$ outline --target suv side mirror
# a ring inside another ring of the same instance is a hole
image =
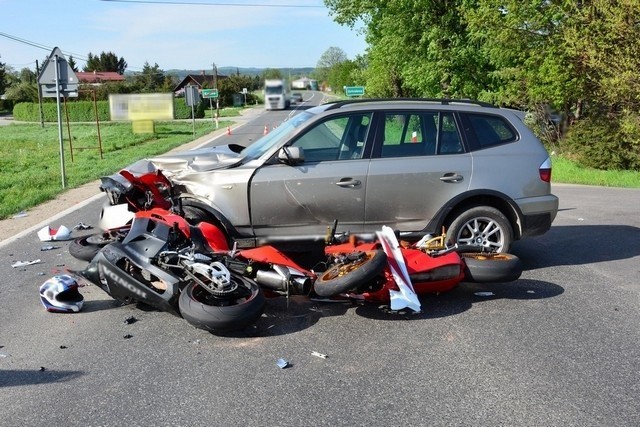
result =
[[[286,164],[293,165],[304,162],[304,150],[300,147],[286,146],[288,147],[282,147],[278,152],[277,158],[280,163],[284,163]]]

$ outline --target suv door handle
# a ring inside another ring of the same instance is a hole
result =
[[[440,178],[441,181],[446,182],[450,182],[455,183],[463,181],[464,177],[462,175],[455,173],[447,173],[441,177]]]
[[[361,181],[356,179],[348,178],[344,178],[339,181],[335,184],[341,187],[355,187],[361,185]]]

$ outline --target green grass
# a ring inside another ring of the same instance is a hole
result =
[[[66,189],[73,188],[116,172],[123,167],[143,158],[161,154],[209,133],[214,130],[211,123],[207,121],[195,121],[195,139],[193,135],[193,125],[191,121],[175,121],[155,123],[155,134],[133,134],[131,123],[104,123],[100,125],[103,158],[100,157],[97,128],[95,124],[82,124],[72,123],[70,127],[74,158],[72,162],[67,126],[63,126],[66,180]],[[14,124],[0,127],[0,220],[9,217],[16,213],[27,209],[54,198],[63,191],[62,184],[59,137],[57,124],[46,123],[44,129],[38,124]],[[231,122],[220,122],[220,127],[229,126]]]
[[[572,161],[560,156],[552,156],[552,182],[559,183],[568,183],[590,185],[615,187],[636,188],[640,188],[640,172],[634,171],[629,171],[609,170],[607,171],[582,167]]]

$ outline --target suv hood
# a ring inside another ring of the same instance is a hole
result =
[[[127,169],[131,171],[137,170],[141,172],[150,170],[161,170],[168,176],[181,174],[191,172],[203,172],[207,171],[227,168],[236,164],[240,161],[241,157],[239,153],[244,147],[234,144],[221,146],[192,150],[164,155],[139,161],[135,163]]]

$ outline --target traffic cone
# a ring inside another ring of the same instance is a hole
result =
[[[231,130],[230,126],[227,126],[226,135],[231,135]]]
[[[268,128],[265,124],[263,133],[264,135],[268,134],[269,130],[268,132]]]

